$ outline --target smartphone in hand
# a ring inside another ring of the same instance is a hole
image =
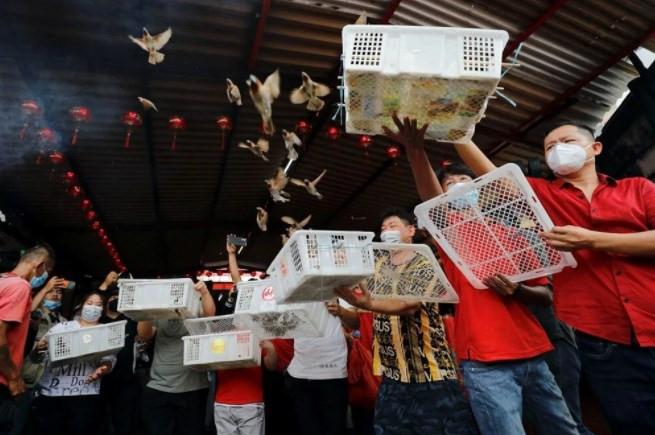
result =
[[[247,246],[247,238],[230,235],[227,238],[227,243],[232,244],[236,246]]]

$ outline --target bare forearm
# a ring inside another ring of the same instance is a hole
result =
[[[479,148],[473,141],[466,144],[455,144],[455,149],[462,160],[468,167],[470,167],[477,176],[481,176],[494,170],[496,167],[491,161]]]
[[[11,379],[15,379],[19,374],[17,368],[11,359],[9,349],[8,343],[6,341],[6,337],[2,337],[4,338],[4,342],[0,343],[0,374],[7,380]]]
[[[421,200],[426,201],[442,194],[443,192],[435,173],[426,154],[424,148],[416,151],[408,152],[408,159],[411,167],[418,192]]]
[[[33,297],[31,307],[31,311],[35,311],[40,305],[44,299],[45,295],[49,290],[47,287],[45,287],[42,289]]]
[[[420,309],[420,302],[416,301],[390,300],[391,299],[372,299],[369,305],[366,309],[373,312],[390,315],[412,315]]]
[[[241,280],[237,259],[236,253],[229,253],[228,260],[228,265],[232,280],[234,284],[239,283]]]
[[[542,307],[548,307],[552,305],[553,300],[552,293],[548,287],[544,286],[528,286],[522,285],[519,293],[515,294],[515,298],[521,302],[525,303],[526,305],[530,305]]]
[[[360,323],[359,316],[357,312],[346,309],[342,307],[339,312],[339,317],[343,325],[349,328],[354,330],[359,329]]]
[[[592,245],[592,249],[630,256],[650,258],[655,258],[655,230],[635,233],[613,233],[597,232],[596,239]]]
[[[150,340],[154,337],[155,333],[155,329],[153,325],[152,321],[149,320],[145,321],[139,321],[137,325],[137,331],[138,337],[144,340]]]
[[[270,371],[275,372],[277,369],[278,360],[277,353],[273,350],[268,350],[265,356],[264,357],[264,364],[266,368]]]
[[[207,291],[201,295],[201,302],[203,317],[211,317],[215,315],[216,311],[216,307],[213,299],[208,291]]]

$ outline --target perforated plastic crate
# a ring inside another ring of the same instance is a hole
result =
[[[459,297],[445,276],[432,251],[428,246],[419,244],[397,244],[373,243],[373,250],[375,257],[375,275],[367,280],[367,287],[373,297],[379,298],[413,300],[419,300],[423,302],[459,303]]]
[[[566,266],[575,267],[576,263],[571,253],[557,251],[545,244],[539,233],[550,229],[554,226],[519,167],[514,164],[507,164],[458,189],[444,194],[417,206],[414,211],[418,218],[449,257],[476,288],[486,288],[482,282],[485,277],[498,273],[506,274],[514,283],[559,272]]]
[[[294,302],[314,302],[334,299],[333,289],[340,285],[352,285],[373,275],[373,265],[372,240],[374,234],[369,232],[329,231],[311,231],[301,230],[295,232],[281,250],[266,271],[271,277],[275,291],[276,303],[283,304]]]
[[[329,314],[326,309],[324,304],[320,302],[306,303],[300,303],[277,305],[275,298],[275,294],[271,280],[243,282],[237,284],[238,293],[234,315],[239,323],[243,324],[245,328],[252,331],[259,339],[285,338],[322,337],[325,333]]]
[[[228,315],[184,320],[189,336],[182,337],[184,344],[184,353],[183,364],[201,371],[232,368],[249,367],[260,365],[261,356],[259,346],[259,340],[251,331],[245,330],[233,315]]]
[[[87,327],[74,330],[50,333],[47,334],[49,358],[52,363],[65,364],[80,361],[93,360],[108,355],[117,353],[124,347],[125,331],[125,326],[128,321],[119,321],[113,323]]]
[[[502,53],[508,38],[507,32],[499,30],[410,26],[366,25],[348,25],[342,31],[344,62],[346,119],[346,132],[362,134],[383,134],[382,125],[395,129],[390,115],[395,112],[402,116],[416,117],[420,124],[431,123],[426,135],[442,142],[460,142],[469,140],[473,136],[475,124],[480,120],[486,108],[488,98],[494,91],[501,76]]]
[[[177,279],[137,280],[118,280],[119,291],[118,311],[136,321],[143,320],[181,318],[192,318],[198,315],[200,308],[200,294],[195,291],[192,279]]]

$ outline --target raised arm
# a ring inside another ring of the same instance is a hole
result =
[[[139,321],[137,325],[137,334],[139,338],[145,341],[149,341],[154,337],[156,332],[156,328],[151,320],[147,320],[145,321]]]
[[[216,313],[216,307],[213,299],[210,294],[206,285],[203,281],[198,281],[194,286],[195,290],[200,293],[201,297],[202,317],[213,317]]]
[[[51,278],[43,288],[33,297],[31,305],[31,311],[35,311],[41,304],[46,294],[50,291],[56,288],[63,288],[63,283],[64,279],[59,278],[55,276]]]
[[[241,278],[238,265],[237,258],[237,249],[234,244],[226,243],[226,249],[228,253],[228,266],[231,276],[232,280],[234,284],[241,282]]]
[[[455,144],[455,149],[462,160],[468,167],[470,167],[477,176],[482,176],[492,171],[497,168],[491,161],[480,149],[473,141],[463,144]]]

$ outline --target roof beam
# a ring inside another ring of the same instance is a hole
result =
[[[254,70],[257,60],[261,44],[265,31],[266,24],[270,13],[271,4],[271,0],[262,0],[261,5],[261,10],[258,23],[257,30],[253,42],[248,62],[248,71],[252,72]]]
[[[380,24],[388,24],[393,16],[396,10],[399,6],[401,2],[401,0],[391,0],[391,1],[384,14],[380,22]]]
[[[530,37],[534,33],[549,19],[562,7],[567,0],[557,0],[535,20],[522,32],[513,40],[509,43],[508,43],[503,52],[503,59],[507,58],[512,53],[517,49],[519,45]]]

